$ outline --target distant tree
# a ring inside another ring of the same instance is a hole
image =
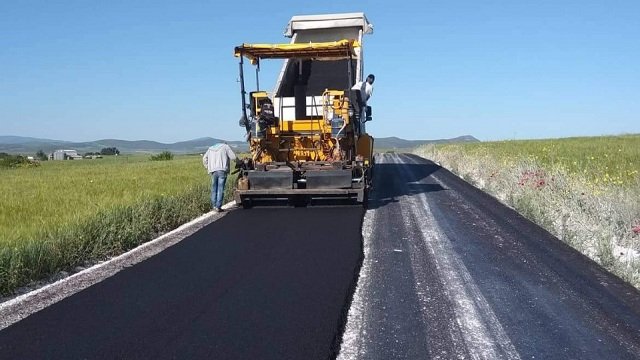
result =
[[[119,155],[120,153],[120,151],[115,147],[106,147],[108,148],[103,148],[100,152],[101,155]]]
[[[41,161],[47,161],[48,159],[48,155],[44,153],[45,152],[41,149],[36,152],[35,158]]]

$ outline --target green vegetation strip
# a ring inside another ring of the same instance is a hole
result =
[[[103,159],[74,161],[43,161],[39,167],[0,170],[0,291],[1,295],[9,295],[19,287],[64,270],[70,270],[77,266],[102,260],[125,252],[210,210],[210,179],[202,165],[200,156],[178,156],[172,161],[150,161],[147,156],[116,156]],[[230,197],[234,176],[228,179],[225,195]]]

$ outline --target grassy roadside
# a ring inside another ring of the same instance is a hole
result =
[[[40,167],[0,170],[0,290],[0,294],[9,295],[19,287],[62,271],[68,271],[78,266],[106,259],[129,250],[210,210],[210,178],[202,166],[200,156],[178,156],[172,161],[150,161],[147,156],[119,156],[100,160],[58,161],[43,162]],[[235,177],[230,175],[224,197],[229,196]]]
[[[640,135],[635,135],[585,138],[455,144],[421,147],[413,151],[417,154],[435,161],[512,207],[562,240],[635,286],[640,288],[640,190]]]

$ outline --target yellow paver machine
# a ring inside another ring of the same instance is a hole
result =
[[[242,115],[239,124],[246,129],[251,157],[243,160],[235,192],[235,201],[249,208],[256,199],[288,199],[298,204],[317,198],[347,198],[366,205],[367,193],[371,181],[373,162],[373,138],[365,132],[365,123],[371,120],[371,107],[366,105],[359,87],[364,75],[362,41],[363,34],[372,33],[372,26],[362,13],[292,17],[285,34],[293,39],[289,44],[245,44],[235,47],[235,56],[239,58],[239,67],[242,101]],[[261,61],[268,59],[283,59],[284,63],[273,93],[260,90],[259,75]],[[256,90],[247,94],[245,87],[244,64],[246,58],[256,68]]]

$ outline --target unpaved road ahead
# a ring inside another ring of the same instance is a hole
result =
[[[102,358],[329,359],[340,349],[339,359],[525,359],[538,358],[615,359],[640,358],[640,293],[505,206],[431,162],[412,155],[385,154],[378,157],[370,208],[364,215],[360,207],[266,208],[232,211],[171,248],[0,331],[0,358]],[[339,337],[348,311],[342,344]]]
[[[363,226],[365,259],[346,328],[340,359],[421,359],[426,358],[533,359],[571,358],[576,359],[623,359],[640,357],[640,293],[497,201],[434,164],[416,156],[385,154],[377,159],[374,193]]]

